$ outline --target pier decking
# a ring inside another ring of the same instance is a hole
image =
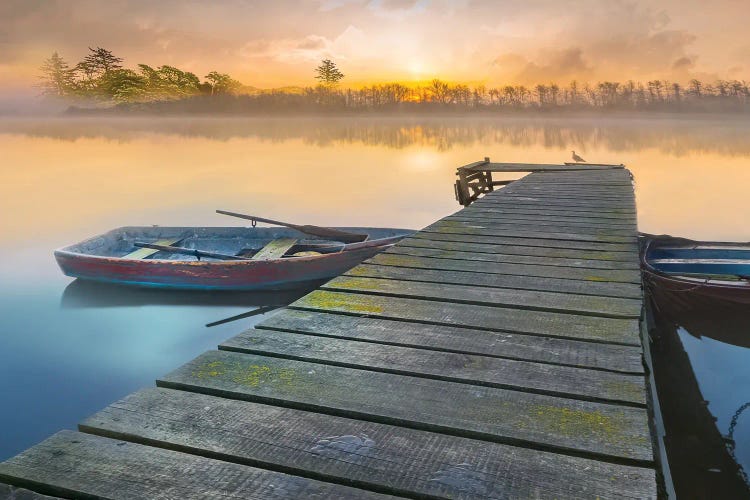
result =
[[[634,194],[629,171],[619,166],[582,167],[541,166],[527,176],[485,196],[333,280],[248,330],[159,379],[155,387],[133,393],[82,422],[78,432],[64,431],[0,465],[0,481],[57,496],[86,495],[119,498],[380,498],[385,496],[471,498],[656,497],[656,469],[649,420],[649,393],[644,372],[640,327],[642,304]]]

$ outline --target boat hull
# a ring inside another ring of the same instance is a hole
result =
[[[712,264],[710,268],[704,265],[690,263],[671,265],[661,265],[662,269],[658,269],[652,262],[653,257],[688,256],[693,253],[715,260],[719,258],[735,260],[750,253],[750,245],[738,243],[716,242],[703,242],[665,236],[646,235],[645,243],[641,256],[641,263],[645,284],[653,294],[667,295],[673,299],[681,295],[707,300],[740,304],[750,304],[750,280],[739,278],[735,281],[727,281],[707,275],[703,277],[699,276],[709,270],[718,273],[731,272],[737,264],[718,265]],[[681,272],[688,273],[692,272],[692,276],[680,276]]]
[[[173,261],[141,261],[56,253],[57,263],[67,276],[101,282],[160,288],[212,290],[243,290],[292,288],[308,282],[329,279],[345,272],[365,260],[384,250],[384,247],[372,247],[338,254],[271,261],[229,261],[225,262]]]
[[[109,244],[130,228],[120,228],[104,235],[92,238],[81,243],[55,251],[55,258],[64,274],[71,277],[100,282],[154,288],[242,291],[265,289],[282,290],[332,278],[345,272],[365,260],[388,248],[411,232],[407,230],[379,230],[385,233],[382,238],[349,245],[346,251],[307,256],[266,260],[196,260],[190,257],[173,259],[131,259],[83,251],[82,249],[101,247],[103,242]],[[274,232],[273,237],[280,236]]]

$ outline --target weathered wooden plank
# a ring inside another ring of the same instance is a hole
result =
[[[575,227],[608,228],[626,229],[633,232],[637,231],[637,225],[635,220],[606,220],[595,218],[573,218],[561,216],[517,214],[509,214],[502,211],[493,211],[489,210],[481,211],[475,211],[470,209],[466,209],[446,217],[451,218],[476,221],[505,222],[512,222],[522,224],[530,224],[546,226],[568,226]]]
[[[576,172],[585,172],[587,176],[592,172],[598,172],[624,169],[623,165],[587,164],[576,165],[554,164],[539,164],[517,163],[502,163],[492,162],[487,164],[471,165],[470,169],[495,172]]]
[[[618,190],[618,192],[608,191],[595,192],[589,189],[572,190],[568,190],[540,187],[536,187],[512,185],[504,188],[498,193],[504,196],[546,198],[556,200],[566,200],[605,202],[603,203],[616,202],[632,202],[634,197],[632,190],[629,192],[622,190]]]
[[[0,483],[0,498],[7,500],[59,500],[60,497],[56,497],[40,494],[30,490],[16,487],[6,484]]]
[[[538,196],[562,196],[568,198],[572,197],[579,199],[632,200],[634,196],[634,190],[632,188],[614,188],[610,186],[599,188],[593,186],[569,187],[554,185],[535,185],[514,183],[503,188],[500,194],[516,194]]]
[[[480,200],[484,204],[508,204],[529,205],[549,207],[553,207],[561,209],[570,209],[594,211],[605,210],[612,212],[632,214],[635,213],[635,202],[589,201],[570,199],[564,199],[556,197],[527,196],[507,194],[503,194],[503,196],[490,197],[486,196]],[[502,190],[498,192],[502,194]]]
[[[566,249],[592,251],[610,255],[621,254],[628,260],[632,260],[634,249],[633,245],[627,244],[604,243],[536,238],[527,238],[507,236],[492,236],[470,235],[457,233],[435,232],[421,230],[410,237],[438,241],[444,241],[474,243],[497,245],[516,245],[520,247],[537,247],[545,249]]]
[[[503,197],[489,198],[486,196],[477,200],[474,205],[481,207],[488,207],[501,208],[505,207],[519,209],[536,209],[555,210],[562,213],[569,211],[572,212],[581,212],[597,214],[603,214],[633,216],[636,214],[634,208],[620,207],[600,207],[584,206],[561,203],[532,201],[533,200],[520,200]]]
[[[138,248],[138,249],[125,255],[120,258],[127,259],[144,259],[159,252],[160,250],[149,248]],[[184,239],[183,237],[178,237],[174,238],[169,238],[157,240],[153,244],[165,246],[170,246]]]
[[[645,381],[643,375],[632,375],[526,361],[513,360],[476,355],[461,354],[387,345],[261,329],[250,329],[222,343],[220,349],[327,364],[476,385],[504,388],[576,399],[645,406]]]
[[[586,295],[543,291],[500,288],[484,288],[455,284],[435,283],[351,276],[339,276],[323,285],[321,289],[340,291],[349,291],[399,297],[409,297],[455,303],[472,304],[535,311],[560,312],[610,318],[626,318],[636,319],[640,317],[642,304],[640,299]]]
[[[292,247],[296,244],[298,240],[294,238],[280,238],[271,241],[262,248],[255,254],[252,257],[253,260],[265,260],[280,259]]]
[[[531,220],[524,220],[500,219],[488,217],[473,217],[460,214],[456,214],[441,219],[435,224],[446,223],[453,225],[454,222],[463,224],[469,227],[482,227],[497,230],[505,230],[562,233],[570,233],[595,237],[602,236],[617,236],[632,239],[637,237],[636,230],[632,227],[612,227],[602,226],[596,227],[554,222],[544,224]]]
[[[593,215],[600,214],[615,214],[631,219],[637,215],[634,207],[619,206],[619,207],[604,204],[598,205],[588,204],[590,205],[570,204],[561,201],[551,200],[528,199],[531,197],[509,197],[499,198],[485,202],[483,198],[475,202],[477,207],[494,208],[502,208],[507,207],[515,209],[525,209],[530,208],[550,210],[555,210],[561,213],[565,213],[569,211],[582,212]]]
[[[414,268],[391,266],[385,266],[366,263],[350,270],[344,275],[351,276],[445,284],[452,284],[473,286],[481,290],[487,287],[517,290],[531,290],[578,294],[586,296],[615,297],[621,297],[641,300],[643,295],[640,285],[628,283],[598,282],[519,275],[500,275],[466,271],[452,271],[424,268]]]
[[[147,441],[160,446],[207,454],[231,461],[255,463],[268,468],[288,470],[293,473],[319,476],[403,495],[451,498],[568,498],[588,496],[607,496],[614,491],[633,498],[655,497],[655,473],[653,469],[625,466],[395,426],[168,389],[150,389],[135,393],[113,404],[84,422],[83,428],[87,431],[129,440]]]
[[[402,243],[385,251],[390,254],[400,254],[427,257],[456,259],[463,260],[475,260],[489,262],[502,262],[516,264],[538,265],[592,269],[603,269],[639,271],[638,265],[634,254],[631,262],[621,261],[617,262],[602,260],[525,255],[494,253],[480,253],[471,251],[471,249],[463,248],[458,245],[453,249],[432,248],[421,246],[411,246],[408,242]]]
[[[611,243],[630,244],[631,249],[635,249],[637,238],[636,234],[624,236],[601,234],[587,234],[567,232],[556,232],[530,229],[525,230],[519,226],[515,228],[511,226],[494,228],[490,225],[482,225],[452,221],[440,221],[422,229],[427,232],[438,232],[452,234],[462,234],[484,236],[514,237],[519,238],[561,240],[578,241],[600,243]]]
[[[468,207],[464,208],[462,212],[469,214],[502,214],[510,216],[521,215],[537,217],[542,216],[550,216],[563,219],[574,220],[600,220],[604,223],[610,222],[634,223],[636,220],[635,214],[631,214],[599,212],[564,210],[549,209],[542,205],[538,205],[523,207],[519,207],[511,205],[501,205],[481,204],[477,201]]]
[[[556,258],[581,259],[601,261],[605,264],[610,264],[612,269],[633,269],[633,252],[618,252],[592,251],[580,249],[552,248],[507,244],[476,243],[468,241],[447,239],[435,240],[424,237],[435,233],[426,233],[424,234],[417,234],[400,242],[399,247],[412,247],[431,248],[452,251],[462,251],[474,253],[500,254],[524,256],[534,256]]]
[[[337,498],[386,498],[379,494],[344,486],[149,446],[71,431],[61,431],[38,445],[0,464],[0,480],[46,493],[70,497],[121,499],[156,499],[163,498],[198,499]]]
[[[640,345],[638,320],[606,318],[549,312],[499,308],[495,307],[437,302],[407,298],[401,298],[317,290],[290,304],[293,308],[364,315],[389,319],[398,319],[514,333],[518,333],[633,345]]]
[[[635,465],[651,465],[653,460],[646,409],[561,398],[503,389],[442,381],[226,351],[209,351],[156,382],[158,386],[192,391],[303,409],[498,442],[510,442],[538,449],[546,449]]]
[[[443,351],[539,362],[636,374],[643,374],[642,356],[640,347],[504,333],[442,325],[436,325],[396,320],[361,317],[316,311],[285,309],[258,324],[255,328],[357,340],[359,341]]]
[[[480,272],[498,275],[517,275],[535,277],[580,280],[587,282],[608,282],[640,284],[640,274],[635,270],[590,269],[571,267],[529,265],[487,261],[424,257],[391,253],[381,253],[367,261],[372,264],[424,269],[439,269],[451,271],[461,271]],[[499,282],[503,277],[497,276]]]

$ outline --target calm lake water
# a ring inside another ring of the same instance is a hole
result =
[[[259,294],[222,296],[164,293],[81,286],[58,272],[52,250],[121,225],[238,225],[238,221],[213,213],[219,208],[310,224],[420,228],[458,209],[452,187],[456,167],[489,156],[495,161],[556,163],[568,160],[571,148],[591,162],[625,163],[635,175],[640,231],[714,240],[750,240],[750,122],[736,119],[675,120],[666,118],[631,119],[529,118],[398,118],[284,119],[193,118],[83,119],[0,119],[0,212],[0,408],[0,461],[64,428],[74,428],[78,421],[137,388],[153,385],[154,379],[262,319],[260,315],[210,328],[205,324],[252,310],[255,306],[289,303],[295,295]],[[750,397],[750,349],[682,333],[681,338],[720,432],[726,435],[732,416]],[[740,416],[734,430],[737,458],[750,471],[750,410]]]

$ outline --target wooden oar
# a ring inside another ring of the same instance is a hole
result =
[[[263,218],[255,216],[220,210],[216,210],[217,213],[227,215],[257,222],[261,222],[269,224],[282,226],[291,228],[306,234],[343,242],[348,243],[362,242],[369,238],[369,234],[360,234],[347,232],[331,228],[308,225],[298,225],[290,223]]]
[[[266,313],[285,306],[281,305],[277,306],[262,306],[250,311],[206,324],[205,327],[211,327],[242,319]]]
[[[194,249],[179,247],[161,245],[149,243],[134,242],[134,246],[141,248],[149,248],[161,251],[195,256],[199,261],[201,257],[206,257],[224,260],[252,260],[249,258],[226,254],[202,251]]]

